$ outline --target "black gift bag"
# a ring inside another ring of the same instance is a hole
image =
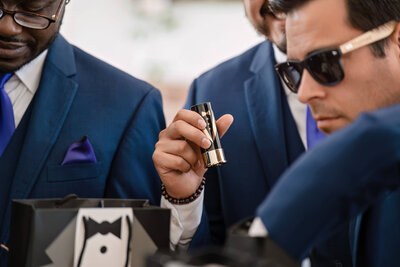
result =
[[[81,199],[72,197],[61,199],[44,199],[14,200],[12,204],[11,229],[9,244],[9,267],[70,267],[77,266],[82,267],[94,265],[88,262],[102,261],[102,266],[106,266],[106,262],[119,253],[123,256],[119,258],[120,264],[115,263],[111,266],[135,267],[144,266],[144,257],[157,251],[169,249],[170,210],[157,207],[149,206],[148,200],[126,199]],[[105,219],[100,221],[94,217],[80,214],[88,211],[97,213],[105,211],[119,214],[121,209],[131,214],[119,218]],[[82,235],[77,235],[78,228],[82,229]]]

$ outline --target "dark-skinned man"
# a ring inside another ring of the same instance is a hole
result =
[[[3,0],[0,6],[0,71],[1,75],[0,162],[1,183],[0,192],[0,266],[6,266],[7,262],[11,200],[29,198],[61,198],[72,192],[80,197],[147,198],[154,204],[159,204],[160,186],[159,179],[152,163],[151,156],[159,131],[164,128],[164,120],[159,92],[151,86],[128,75],[91,56],[68,43],[59,33],[60,26],[68,0]]]

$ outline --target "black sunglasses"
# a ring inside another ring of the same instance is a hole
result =
[[[341,56],[354,50],[386,38],[392,34],[397,24],[397,21],[391,21],[363,34],[337,48],[318,50],[311,53],[302,61],[294,60],[290,60],[276,65],[275,68],[278,74],[283,81],[292,92],[297,93],[301,82],[304,69],[308,70],[311,76],[319,83],[326,86],[332,86],[341,82],[344,78],[344,71],[341,62]]]

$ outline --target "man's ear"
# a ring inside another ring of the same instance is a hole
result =
[[[400,22],[398,22],[392,35],[390,38],[390,39],[396,46],[398,50],[397,51],[398,56],[400,59]]]

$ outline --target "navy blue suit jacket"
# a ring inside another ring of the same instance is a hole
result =
[[[279,80],[274,69],[275,61],[271,42],[265,41],[242,54],[223,63],[202,75],[193,82],[186,105],[187,108],[194,104],[205,102],[211,102],[216,117],[229,113],[234,116],[235,121],[227,133],[222,139],[222,145],[228,162],[221,167],[209,169],[206,174],[205,201],[205,210],[202,222],[192,241],[191,247],[197,247],[203,244],[215,243],[220,244],[224,241],[226,229],[238,221],[250,216],[254,216],[256,208],[269,192],[278,178],[294,159],[304,151],[304,147],[302,143]]]
[[[368,114],[361,115],[352,125],[335,133],[302,157],[286,171],[270,194],[257,211],[269,231],[270,236],[293,256],[300,258],[305,254],[308,248],[326,240],[332,233],[331,229],[352,219],[351,228],[350,227],[353,262],[355,266],[400,266],[400,177],[398,167],[400,156],[400,104]]]
[[[61,198],[68,194],[74,193],[83,198],[111,197],[116,198],[149,198],[151,203],[158,204],[160,197],[160,181],[152,162],[152,153],[160,131],[165,127],[160,94],[155,88],[89,55],[65,41],[62,36],[58,36],[50,48],[45,63],[38,90],[29,108],[31,115],[22,141],[24,145],[18,144],[12,139],[0,160],[0,173],[7,173],[8,177],[1,176],[3,185],[8,181],[8,186],[2,186],[1,192],[9,195],[0,205],[0,242],[6,244],[9,236],[10,204],[12,199],[37,198]],[[69,146],[86,135],[90,141],[97,158],[97,163],[85,163],[60,166]],[[12,145],[21,146],[21,151],[16,160],[11,161]]]

